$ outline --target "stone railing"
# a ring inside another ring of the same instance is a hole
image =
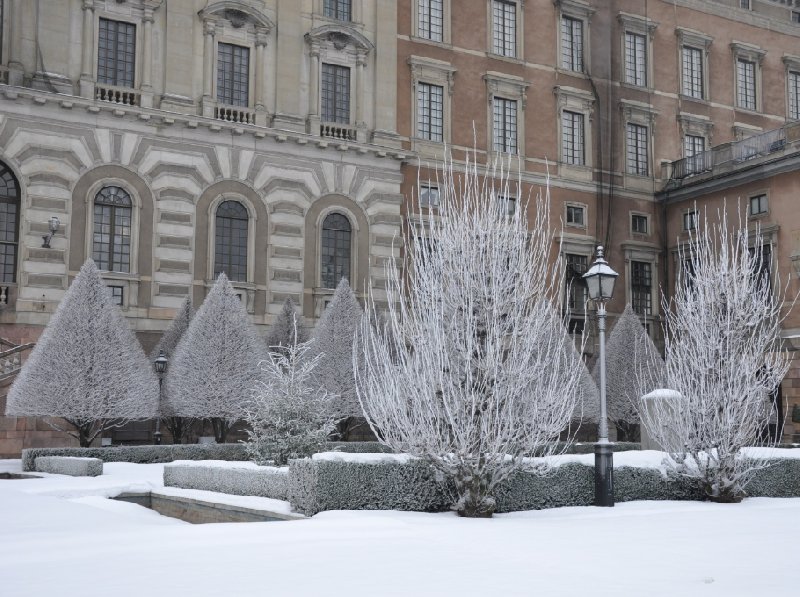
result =
[[[253,125],[255,122],[255,112],[248,108],[232,106],[216,106],[214,110],[214,118],[227,122]]]
[[[23,356],[25,352],[33,348],[34,344],[32,343],[20,345],[16,345],[6,340],[0,339],[0,380],[3,380],[14,375],[22,368]]]
[[[95,99],[100,101],[129,106],[137,106],[141,105],[139,92],[129,88],[118,87],[98,84],[95,87]]]
[[[0,285],[0,310],[8,305],[10,301],[11,291],[11,287],[7,285]]]
[[[357,141],[357,133],[356,128],[350,126],[337,123],[326,123],[324,122],[320,124],[320,136],[343,141]]]

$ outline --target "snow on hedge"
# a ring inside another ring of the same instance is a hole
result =
[[[94,262],[90,258],[83,265],[61,301],[8,394],[6,412],[7,416],[58,417],[64,419],[70,426],[48,419],[48,424],[77,438],[82,446],[87,446],[107,428],[120,425],[130,420],[153,418],[158,410],[158,383],[152,367],[119,308],[112,302],[107,288]]]
[[[224,274],[220,275],[180,341],[170,364],[170,373],[165,381],[167,406],[176,416],[212,419],[217,443],[224,443],[229,427],[241,417],[243,403],[249,396],[260,374],[259,364],[266,356],[265,345],[253,326],[239,297]]]
[[[35,459],[35,471],[40,472],[73,476],[98,476],[103,474],[103,464],[102,460],[95,458],[69,457],[62,457],[52,456],[50,457],[39,457]]]
[[[164,466],[164,486],[217,492],[236,495],[268,497],[274,499],[285,500],[288,494],[287,483],[287,468],[257,466],[252,463],[233,463],[213,461],[185,462],[178,461]]]

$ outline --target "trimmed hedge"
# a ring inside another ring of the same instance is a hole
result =
[[[216,466],[212,463],[204,464],[191,464],[177,462],[164,466],[163,482],[165,486],[210,491],[236,495],[268,497],[283,500],[288,499],[288,477],[286,468],[252,466],[239,468],[227,466]]]
[[[38,457],[35,459],[34,466],[36,472],[40,472],[73,476],[99,476],[103,474],[103,462],[96,458],[67,457],[50,456],[46,457]]]
[[[785,459],[775,458],[769,467],[756,472],[746,488],[747,495],[751,497],[800,497],[800,459]]]

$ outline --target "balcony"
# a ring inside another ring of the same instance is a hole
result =
[[[780,157],[784,154],[800,151],[800,122],[792,122],[781,128],[722,145],[670,163],[665,165],[661,176],[668,181],[664,190],[677,188],[689,183],[714,177]]]
[[[322,122],[320,125],[320,136],[323,137],[343,141],[357,141],[357,129],[351,126],[338,123],[330,123]]]
[[[231,123],[243,124],[256,125],[256,116],[255,111],[244,107],[219,105],[214,107],[214,118],[220,120]]]
[[[141,106],[140,93],[133,89],[106,85],[98,84],[95,85],[95,99],[101,101],[128,106]]]

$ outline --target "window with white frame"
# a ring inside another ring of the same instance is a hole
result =
[[[649,134],[648,127],[643,125],[632,123],[628,123],[626,129],[626,157],[627,173],[642,176],[648,176],[649,172]]]
[[[635,234],[640,234],[645,235],[649,234],[649,216],[642,214],[631,214],[631,231]]]
[[[688,210],[683,213],[683,231],[692,231],[696,229],[697,225],[697,212],[694,210]]]
[[[493,144],[494,150],[500,152],[513,153],[517,153],[517,102],[518,101],[494,96],[493,101]]]
[[[578,72],[584,72],[584,43],[583,34],[584,23],[582,20],[568,16],[562,16],[561,23],[561,47],[562,67],[567,70]]]
[[[767,194],[764,193],[757,195],[749,197],[749,212],[750,216],[756,216],[766,214],[768,211],[768,199]]]
[[[249,105],[250,49],[245,47],[226,43],[219,43],[217,49],[217,100],[221,103],[226,105],[247,107]]]
[[[648,262],[638,261],[630,261],[631,281],[631,305],[634,311],[639,315],[648,316],[652,314],[652,264]]]
[[[322,121],[344,124],[350,124],[350,68],[345,66],[323,63],[322,67],[321,88],[321,111]]]
[[[128,273],[131,267],[132,211],[133,204],[130,194],[121,187],[114,185],[109,185],[101,188],[94,199],[92,250],[92,257],[100,270]]]
[[[737,75],[736,83],[737,87],[737,106],[743,108],[751,110],[756,110],[757,105],[756,86],[756,66],[755,62],[741,58],[736,61]]]
[[[493,0],[492,5],[492,49],[493,53],[503,56],[510,57],[517,57],[517,6],[516,2],[504,0]]]
[[[687,134],[684,137],[684,157],[689,158],[705,151],[705,138],[701,136]]]
[[[631,32],[625,32],[625,82],[632,85],[641,86],[647,86],[647,38],[645,35]]]
[[[566,223],[571,226],[584,227],[586,226],[586,207],[582,205],[570,204],[566,204]]]
[[[438,186],[422,185],[419,189],[419,203],[420,207],[435,208],[439,206],[440,198],[440,191]]]
[[[444,41],[444,0],[417,0],[417,33],[419,37],[430,40],[440,42]]]
[[[352,15],[352,0],[324,0],[323,5],[323,12],[324,16],[343,21],[351,21]]]
[[[787,79],[788,89],[788,118],[792,120],[800,120],[800,71],[789,71]]]
[[[686,96],[701,99],[704,97],[704,85],[703,50],[699,48],[688,46],[683,46],[681,50],[682,56],[682,93]]]
[[[98,43],[97,83],[122,87],[133,88],[135,76],[136,28],[134,24],[126,22],[99,18]]]
[[[584,114],[566,110],[562,110],[562,162],[572,165],[585,165],[584,121]]]
[[[417,137],[436,142],[443,142],[444,120],[444,90],[443,86],[422,82],[417,82]]]

